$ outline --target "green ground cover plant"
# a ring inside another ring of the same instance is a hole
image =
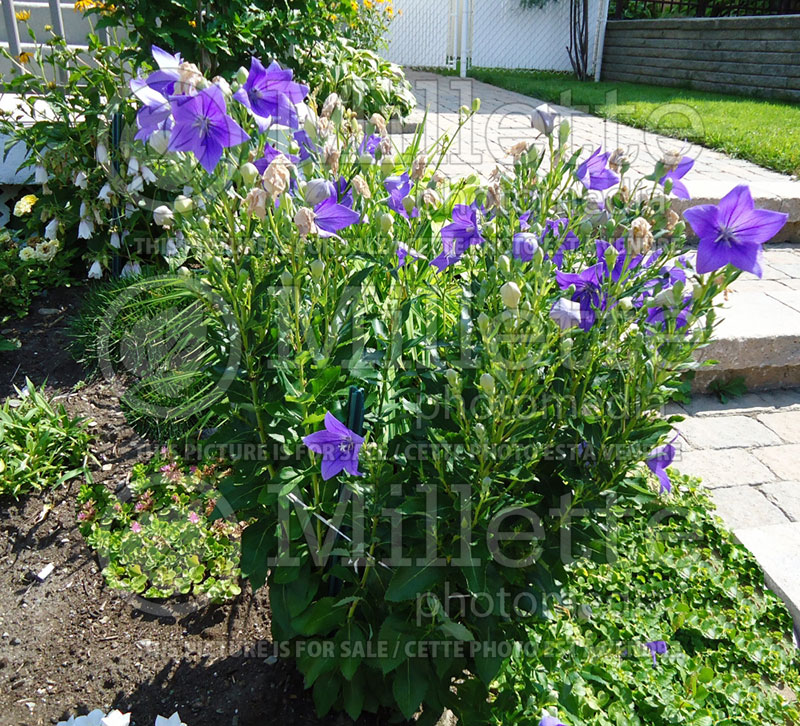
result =
[[[690,141],[786,174],[800,174],[800,106],[787,102],[765,100],[678,88],[616,82],[580,82],[569,74],[552,72],[474,68],[468,74],[478,80],[549,102],[578,107],[591,113],[639,128]]]
[[[30,380],[26,380],[25,385],[5,401],[0,409],[0,495],[9,495],[16,498],[26,494],[55,488],[72,479],[89,476],[90,448],[91,437],[85,419],[70,416],[61,404],[54,404],[45,394],[42,388],[37,388]]]

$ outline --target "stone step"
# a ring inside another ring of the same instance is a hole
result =
[[[698,355],[701,361],[717,360],[717,365],[701,368],[695,376],[694,390],[703,392],[716,382],[728,382],[741,377],[749,390],[766,390],[800,385],[800,245],[784,244],[770,244],[765,247],[762,280],[745,273],[733,284],[719,313],[719,322],[713,342]]]

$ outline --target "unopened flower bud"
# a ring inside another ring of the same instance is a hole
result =
[[[481,107],[481,98],[477,97],[473,99],[472,106],[472,113],[478,113]]]
[[[460,380],[459,374],[453,369],[448,369],[445,374],[449,385],[455,388],[458,384]]]
[[[498,259],[498,267],[504,275],[509,275],[511,271],[511,260],[507,255],[503,254]]]
[[[613,246],[609,246],[605,251],[604,256],[605,263],[608,269],[612,271],[614,267],[618,258],[618,252]]]
[[[306,184],[304,192],[304,199],[307,205],[314,207],[329,198],[336,194],[336,188],[333,182],[323,179],[313,179]]]
[[[235,77],[236,81],[240,84],[245,84],[249,75],[249,71],[242,65],[238,70]]]
[[[148,144],[157,154],[164,155],[167,151],[172,132],[160,129],[155,131],[154,131],[148,140]]]
[[[292,274],[288,269],[284,269],[280,276],[281,281],[284,286],[288,287],[293,285],[293,278]]]
[[[314,279],[320,279],[324,272],[325,266],[324,262],[320,259],[315,259],[310,266],[310,270],[311,274]]]
[[[392,232],[394,223],[394,218],[389,212],[381,214],[380,221],[381,230],[384,234],[388,234]]]
[[[477,320],[480,331],[485,335],[488,333],[489,327],[491,320],[486,314],[482,312],[479,315]]]
[[[508,281],[500,289],[500,295],[503,302],[506,307],[513,310],[518,308],[521,297],[521,291],[519,287],[514,281]]]
[[[254,163],[246,162],[241,166],[239,170],[245,185],[249,187],[252,187],[260,176],[259,172]]]
[[[174,215],[172,209],[165,205],[160,205],[154,209],[153,214],[155,224],[164,227],[169,227],[174,219]]]
[[[175,200],[173,206],[176,212],[183,215],[187,214],[194,208],[194,202],[192,198],[184,195],[178,195]]]
[[[488,395],[493,395],[495,391],[495,380],[492,375],[488,373],[484,373],[480,378],[480,385],[484,392]]]

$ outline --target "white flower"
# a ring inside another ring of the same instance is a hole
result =
[[[186,726],[181,720],[179,715],[176,711],[169,719],[161,716],[156,716],[155,726]]]
[[[155,224],[164,227],[169,227],[174,219],[174,214],[171,208],[166,205],[160,205],[154,209],[153,214]]]
[[[46,184],[49,179],[49,175],[46,170],[44,166],[40,165],[36,165],[34,169],[34,182],[37,184]]]
[[[34,248],[27,246],[20,249],[19,257],[23,262],[27,262],[32,260],[36,257]]]
[[[130,722],[131,714],[123,714],[118,710],[113,710],[106,717],[101,720],[102,726],[129,726]]]
[[[84,171],[79,171],[76,175],[74,179],[74,185],[82,189],[86,189],[88,186],[88,178]]]
[[[126,219],[130,219],[137,210],[135,206],[130,203],[127,203],[126,206],[124,214],[125,214]]]
[[[139,163],[137,157],[131,157],[128,162],[127,171],[128,176],[136,176],[139,172]]]
[[[37,245],[35,251],[37,259],[44,261],[49,261],[54,258],[59,248],[59,243],[56,241],[45,241],[47,242],[42,242]]]
[[[148,141],[151,148],[158,154],[163,154],[167,151],[171,135],[171,131],[159,129],[152,133]]]
[[[141,175],[137,174],[131,181],[126,188],[129,193],[133,193],[142,191],[144,186],[144,180]]]
[[[104,712],[98,709],[91,711],[88,715],[76,718],[74,722],[74,726],[101,726],[102,720],[105,716]]]
[[[99,164],[105,164],[108,159],[108,150],[104,144],[101,143],[96,146],[96,159]]]
[[[121,278],[133,277],[141,275],[141,268],[139,262],[128,261],[124,266],[120,274]]]
[[[166,242],[164,256],[168,258],[177,255],[178,251],[176,244],[174,239],[170,238]]]
[[[81,218],[77,235],[79,239],[89,239],[93,236],[94,228],[94,224],[91,218]]]
[[[157,178],[155,174],[146,166],[141,166],[141,175],[144,181],[150,183],[155,183]]]
[[[500,296],[505,306],[510,309],[517,309],[518,307],[521,296],[521,291],[518,285],[512,281],[508,281],[500,289]]]
[[[55,240],[57,236],[58,230],[58,219],[54,218],[46,225],[44,235],[46,240]]]
[[[116,249],[120,249],[121,243],[119,234],[117,232],[113,232],[110,236],[110,245]]]
[[[212,83],[218,87],[226,98],[230,98],[232,95],[232,90],[229,84],[226,79],[221,76],[217,76],[212,79]]]
[[[191,211],[194,205],[194,202],[192,198],[181,194],[176,197],[173,206],[175,211],[181,214],[186,214]]]
[[[98,199],[105,202],[110,202],[112,190],[110,185],[107,181],[103,186],[98,194]]]

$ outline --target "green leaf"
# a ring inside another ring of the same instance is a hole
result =
[[[300,633],[307,636],[328,633],[343,622],[347,613],[347,608],[336,607],[337,601],[334,597],[323,597],[312,605],[302,614],[292,619],[292,626]]]
[[[245,529],[242,536],[241,568],[243,576],[249,579],[254,590],[259,589],[266,581],[268,566],[268,556],[275,550],[276,539],[274,531],[274,523],[267,519],[258,519]]]
[[[407,659],[397,668],[392,687],[393,694],[401,712],[405,718],[409,719],[416,713],[426,694],[428,687],[428,679],[424,668],[420,668],[421,664],[411,659]]]
[[[432,586],[440,580],[443,574],[442,568],[431,565],[417,566],[419,565],[400,569],[395,573],[390,582],[385,595],[385,599],[392,602],[399,602],[413,599],[429,591]]]

